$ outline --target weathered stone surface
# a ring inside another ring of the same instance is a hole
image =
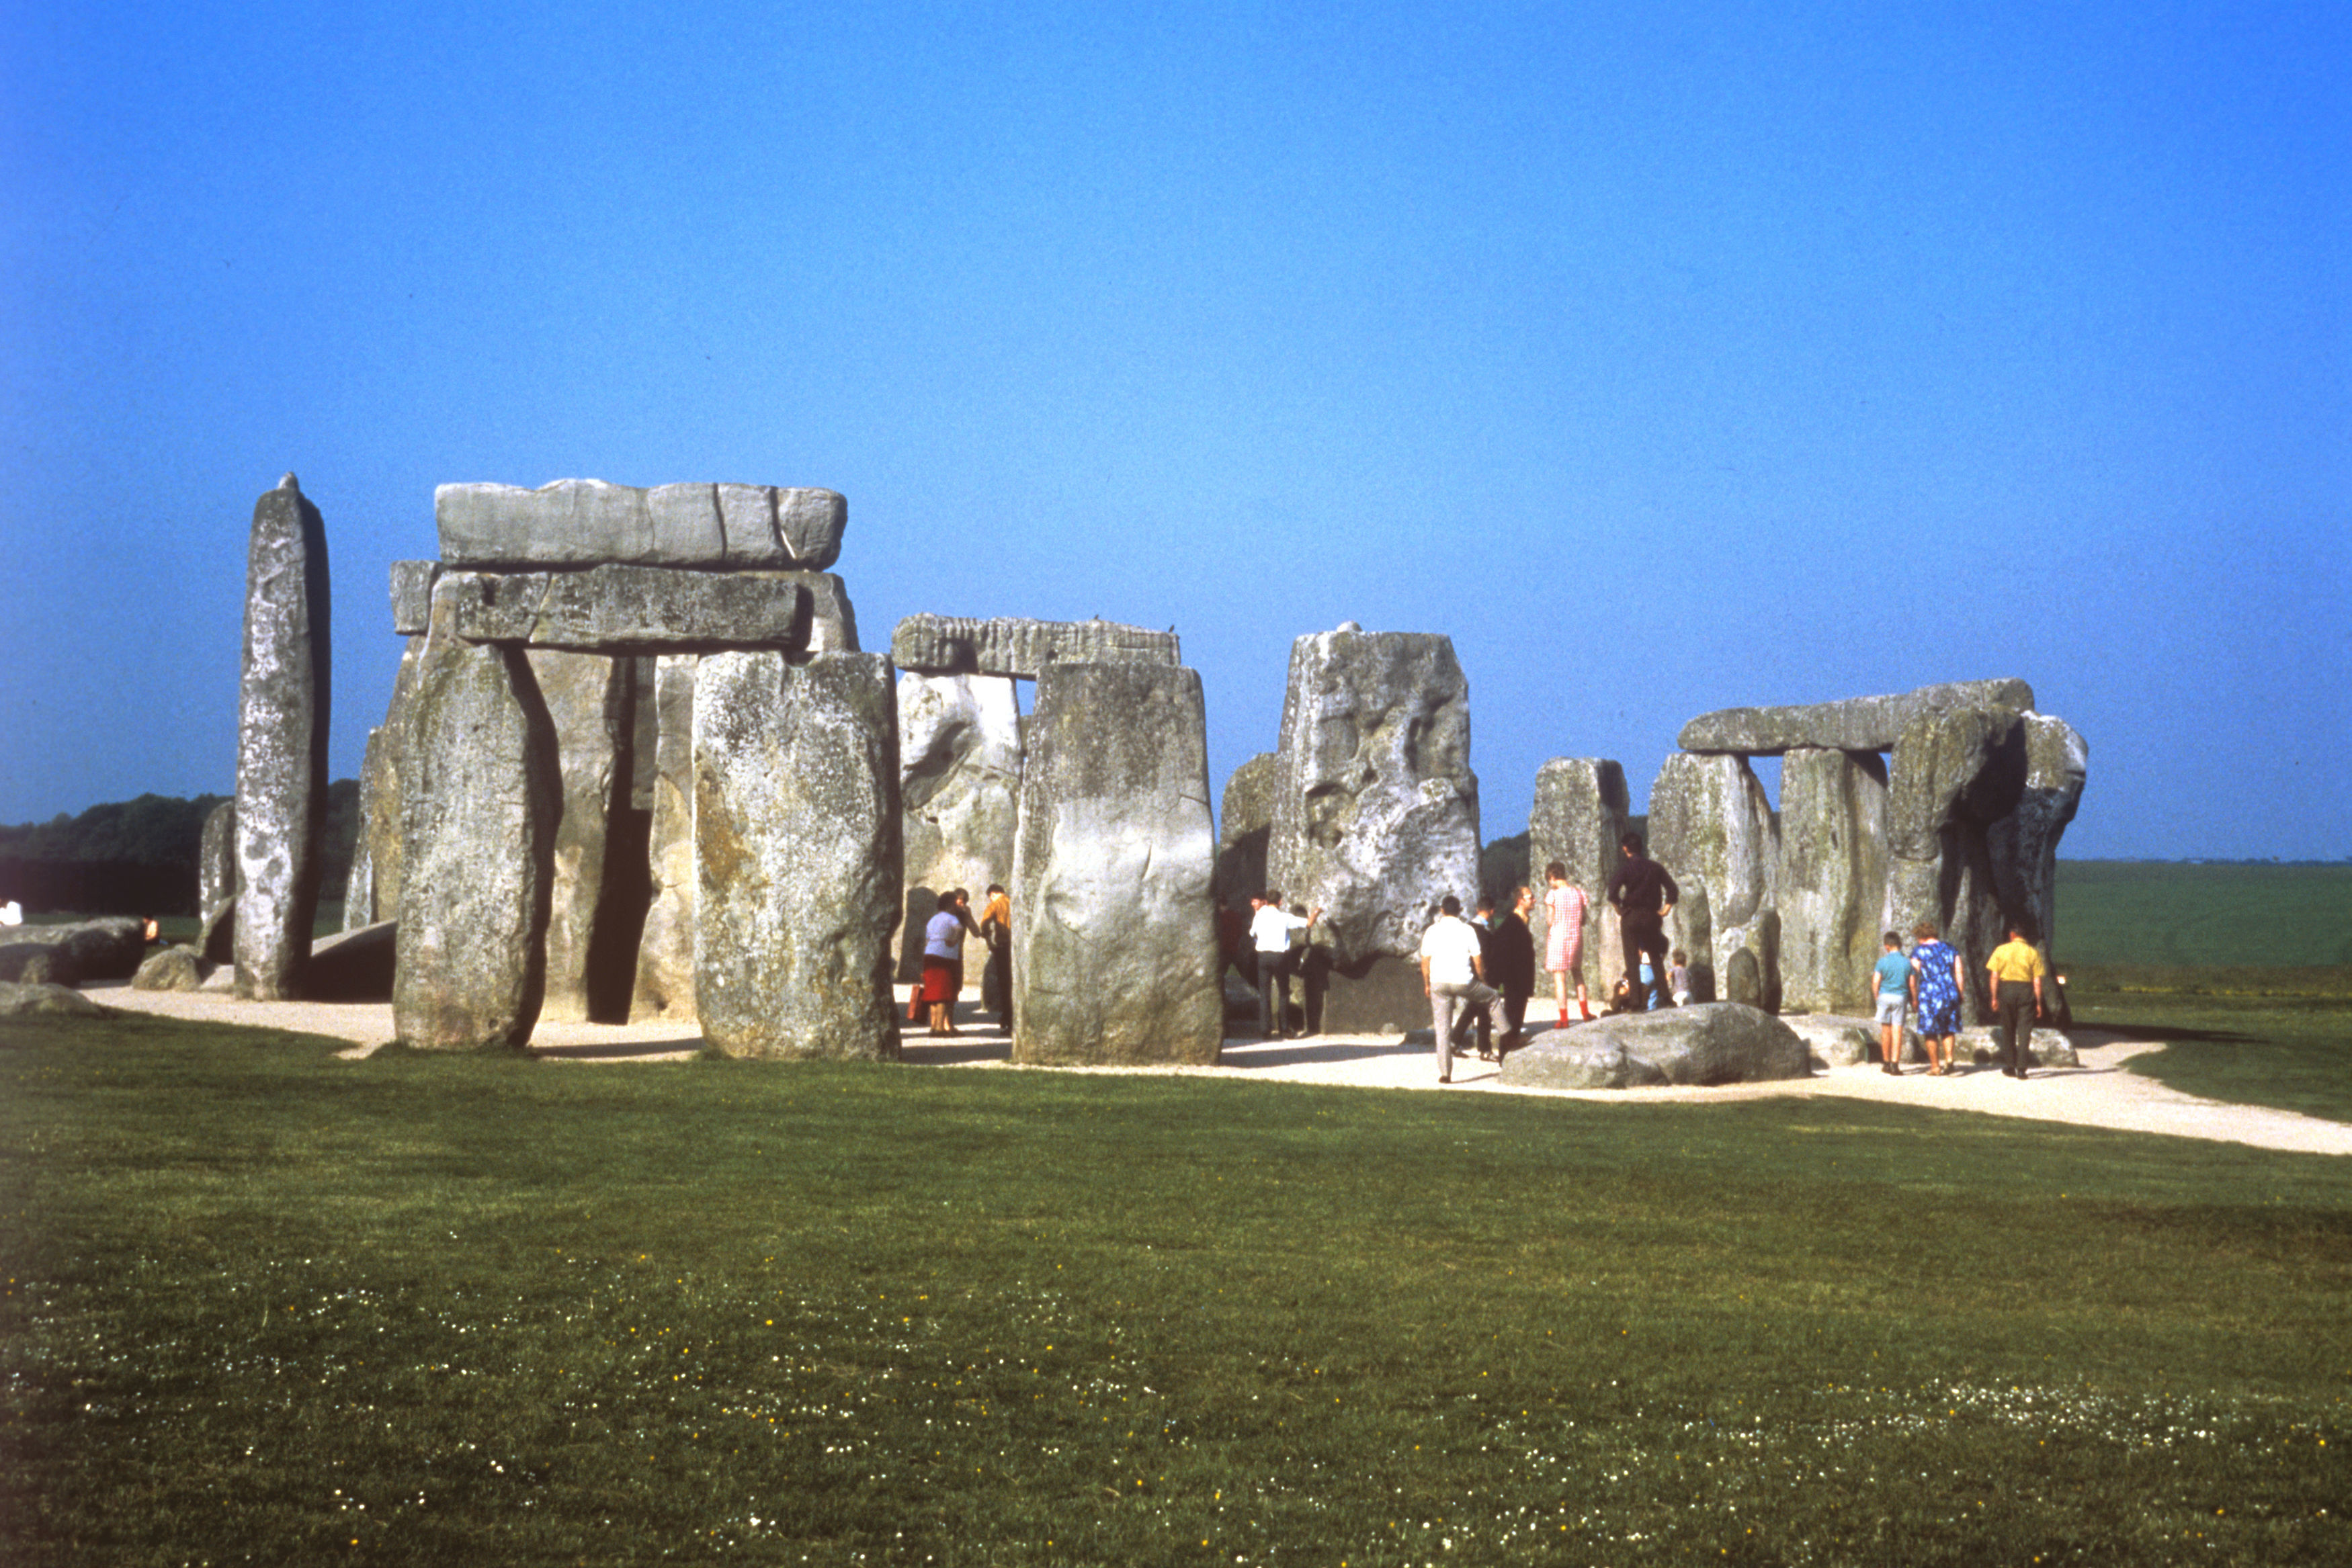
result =
[[[198,869],[198,914],[208,918],[236,894],[237,883],[236,808],[233,797],[218,805],[207,815],[202,832]]]
[[[1780,920],[1777,911],[1769,908],[1757,911],[1743,924],[1717,931],[1713,944],[1717,960],[1717,990],[1721,1000],[1747,1005],[1769,1012],[1778,1012],[1783,1001],[1780,966]]]
[[[1471,904],[1479,889],[1478,784],[1470,768],[1469,690],[1448,637],[1423,633],[1368,633],[1349,623],[1295,641],[1284,712],[1268,854],[1268,879],[1293,902],[1322,909],[1332,969],[1320,1025],[1330,1032],[1398,1032],[1422,1026],[1419,986],[1365,986],[1380,959],[1411,963],[1440,899],[1451,893]]]
[[[26,925],[5,928],[5,946],[0,946],[0,979],[18,980],[26,966],[37,958],[37,977],[54,983],[70,985],[100,980],[120,980],[133,977],[145,954],[142,922],[131,916],[104,916],[82,922],[47,925]]]
[[[696,672],[693,705],[695,824],[699,894],[695,942],[696,1002],[704,1039],[734,1056],[893,1058],[898,1051],[898,1015],[890,992],[889,936],[898,913],[902,871],[896,696],[888,663],[879,655],[832,652],[796,666],[773,651],[707,654]]]
[[[1278,776],[1278,757],[1272,752],[1255,755],[1234,770],[1227,780],[1221,800],[1214,893],[1231,907],[1246,912],[1250,898],[1264,892],[1267,885],[1267,842],[1272,819],[1274,792]]]
[[[627,732],[629,687],[625,662],[599,654],[534,648],[525,653],[553,729],[558,749],[559,802],[551,866],[552,878],[546,933],[545,980],[541,1017],[552,1021],[584,1021],[591,1016],[589,964],[604,882],[604,862],[619,752]]]
[[[1772,879],[1778,858],[1778,832],[1768,796],[1743,757],[1681,754],[1669,755],[1652,789],[1648,817],[1649,852],[1681,883],[1695,878],[1706,885],[1713,942],[1706,952],[1717,997],[1754,1003],[1763,995],[1778,995],[1779,977],[1760,975],[1745,996],[1732,971],[1733,954],[1743,943],[1738,936],[1772,900]],[[1751,938],[1744,943],[1753,962],[1765,956]],[[1697,963],[1701,949],[1689,949]]]
[[[715,572],[628,565],[604,565],[583,570],[502,573],[467,570],[446,573],[436,591],[455,594],[456,632],[468,640],[612,653],[647,653],[768,648],[797,653],[856,649],[855,613],[843,582],[832,574],[773,570]]]
[[[1022,726],[1014,681],[1010,676],[904,674],[898,679],[897,693],[908,915],[894,937],[900,979],[919,977],[921,924],[936,912],[938,894],[959,886],[967,889],[976,918],[991,883],[1011,886],[1023,766]],[[978,987],[978,965],[968,959],[967,988]]]
[[[353,920],[347,910],[346,929],[397,918],[404,861],[404,779],[411,749],[412,706],[425,645],[425,638],[416,635],[404,644],[383,725],[372,733],[360,779],[362,806],[361,850],[367,861],[372,896],[363,919]]]
[[[325,808],[331,670],[329,565],[322,520],[290,473],[256,502],[251,528],[239,715],[236,827],[241,894],[235,933],[237,996],[259,1000],[298,996],[320,892],[319,835]]]
[[[1815,1069],[1876,1063],[1879,1060],[1881,1030],[1874,1018],[1815,1013],[1782,1015],[1781,1020],[1806,1040]],[[1925,1061],[1924,1049],[1916,1030],[1906,1028],[1899,1060]]]
[[[228,988],[233,990],[235,975],[234,945],[236,895],[233,894],[215,905],[203,917],[197,946],[207,961],[218,966],[227,977]]]
[[[358,812],[351,858],[342,894],[342,931],[354,930],[375,922],[375,889],[373,849],[377,835],[372,830],[371,814],[379,802],[369,788],[370,774],[382,772],[385,744],[382,726],[369,730],[359,779]]]
[[[1708,1085],[1795,1079],[1810,1076],[1810,1052],[1806,1041],[1786,1024],[1766,1012],[1734,1002],[1720,1002],[1613,1017],[1544,1033],[1506,1059],[1499,1074],[1505,1085],[1551,1088],[1623,1088],[1647,1084]]]
[[[650,797],[651,825],[648,849],[651,896],[639,943],[630,1015],[633,1020],[662,1019],[682,1021],[695,1018],[694,956],[698,882],[696,867],[693,766],[694,690],[698,657],[690,655],[663,655],[656,661],[653,697],[649,706],[654,768]]]
[[[1222,1046],[1223,1013],[1211,891],[1214,864],[1202,685],[1197,671],[1168,665],[1133,663],[1049,664],[1040,678],[1026,755],[1013,879],[1014,1060],[1023,1062],[1215,1062]]]
[[[1880,955],[1886,880],[1885,828],[1888,789],[1885,765],[1874,752],[1798,748],[1787,751],[1782,765],[1776,904],[1780,922],[1779,957],[1782,1008],[1806,1013],[1867,1013],[1875,993],[1873,967]]]
[[[1549,940],[1546,873],[1549,865],[1557,860],[1588,899],[1580,967],[1581,979],[1592,998],[1605,998],[1622,963],[1617,916],[1601,898],[1609,875],[1621,859],[1619,844],[1630,819],[1630,796],[1621,765],[1613,759],[1559,758],[1546,761],[1538,769],[1529,822],[1529,883],[1537,898],[1529,922],[1540,964]],[[1549,989],[1549,977],[1538,974],[1538,991]],[[1511,890],[1489,889],[1507,903]]]
[[[1897,739],[1890,766],[1889,845],[1892,855],[1916,860],[1932,859],[1939,852],[1938,834],[1952,822],[1987,823],[2013,812],[2022,796],[2027,770],[2027,734],[2021,711],[2010,706],[1978,705],[1942,709],[1918,717]]]
[[[1692,1000],[1704,1003],[1727,998],[1722,993],[1714,961],[1715,947],[1711,900],[1704,876],[1677,874],[1679,897],[1663,927],[1670,955],[1676,950],[1686,955]],[[1610,981],[1612,987],[1623,969],[1621,931],[1613,909],[1605,916]]]
[[[2018,805],[2011,813],[1987,825],[1985,834],[1996,898],[2007,916],[2022,916],[2048,962],[2055,942],[2055,867],[2059,841],[2077,812],[2087,773],[2087,743],[2062,718],[2030,713],[2024,716],[2028,772]]]
[[[2028,1043],[2032,1064],[2044,1067],[2077,1067],[2081,1064],[2071,1037],[2058,1029],[2037,1027],[2032,1030]],[[2001,1062],[2005,1048],[2000,1031],[1994,1025],[1965,1028],[1958,1036],[1955,1051],[1956,1060],[1981,1065]]]
[[[640,489],[590,479],[559,481],[535,490],[494,484],[444,485],[435,492],[442,561],[450,567],[583,566],[614,563],[698,568],[794,568],[821,571],[835,560],[846,518],[845,501],[834,491],[695,483]]]
[[[398,560],[391,563],[389,577],[393,630],[404,638],[421,635],[429,624],[432,590],[443,568],[438,561]]]
[[[900,669],[930,674],[973,674],[1035,679],[1053,663],[1140,661],[1175,666],[1181,659],[1177,634],[1097,620],[1079,622],[1058,622],[1011,618],[980,620],[919,614],[899,621],[892,636],[891,657]]]
[[[22,1017],[40,1015],[56,1015],[105,1018],[120,1016],[119,1010],[98,1003],[67,986],[51,983],[22,984],[0,982],[0,1017]]]
[[[1904,729],[1922,716],[1954,708],[1994,705],[2030,709],[2034,700],[2031,685],[2011,679],[1934,685],[1902,694],[1862,697],[1816,705],[1718,710],[1690,720],[1679,734],[1678,747],[1685,752],[1775,756],[1800,747],[1881,752],[1894,747]]]
[[[311,967],[306,977],[306,994],[317,1000],[348,1002],[389,1000],[394,993],[397,951],[396,922],[385,921],[336,934],[319,942],[313,949]]]
[[[467,643],[446,628],[446,579],[436,591],[434,629],[426,639],[413,699],[404,793],[405,855],[398,915],[394,1013],[398,1038],[419,1050],[519,1049],[527,1043],[541,1011],[544,987],[544,948],[559,786],[556,735],[521,652]]]
[[[200,987],[215,967],[205,962],[196,948],[182,943],[152,952],[139,967],[131,982],[132,988],[153,991],[194,991]]]

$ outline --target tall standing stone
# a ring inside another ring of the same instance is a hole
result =
[[[1267,845],[1272,815],[1272,800],[1278,775],[1278,757],[1273,753],[1260,753],[1246,760],[1230,775],[1222,794],[1218,820],[1219,834],[1214,892],[1232,908],[1246,910],[1251,898],[1264,892],[1267,885]]]
[[[1014,1061],[1034,1063],[1170,1061],[1213,1064],[1222,1047],[1223,1012],[1211,889],[1214,863],[1202,685],[1192,669],[1142,663],[1056,664],[1041,673],[1024,779],[1013,883]]]
[[[1943,938],[1960,954],[1967,987],[1963,998],[1963,1021],[1982,1023],[1992,1016],[1984,964],[2003,937],[2004,922],[1987,829],[2015,810],[2023,797],[2028,769],[2027,732],[2021,709],[1994,702],[1923,713],[1906,727],[1895,745],[1889,770],[1887,925],[1908,932],[1918,920],[1933,920]]]
[[[553,728],[558,748],[560,802],[553,840],[542,1018],[557,1021],[583,1021],[591,1016],[589,965],[604,883],[606,844],[614,800],[616,767],[625,754],[630,688],[628,661],[594,653],[532,648],[525,653]]]
[[[331,681],[330,580],[323,521],[289,473],[256,502],[251,528],[239,718],[237,847],[242,889],[236,923],[236,994],[244,998],[275,1000],[299,995],[317,911],[320,873],[319,839],[325,809]]]
[[[1473,901],[1479,884],[1478,783],[1471,771],[1468,687],[1449,638],[1436,633],[1367,633],[1351,622],[1332,632],[1302,636],[1294,643],[1282,727],[1268,850],[1268,878],[1292,903],[1322,907],[1331,968],[1320,1026],[1329,1033],[1415,1029],[1427,1014],[1414,956],[1437,904],[1448,893]]]
[[[373,852],[377,837],[373,826],[373,815],[379,808],[381,797],[371,786],[371,779],[383,772],[386,742],[382,726],[369,729],[359,781],[357,824],[343,895],[342,931],[354,931],[374,923],[377,891]]]
[[[703,656],[696,674],[694,702],[695,829],[700,890],[695,939],[697,1006],[705,1040],[730,1056],[893,1059],[898,1052],[898,1020],[890,988],[889,937],[898,914],[902,870],[896,696],[889,661],[878,654],[827,652],[796,666],[775,652],[731,652]]]
[[[236,844],[236,805],[233,798],[219,804],[206,816],[202,831],[198,876],[198,915],[205,919],[236,893],[238,873]]]
[[[2016,810],[1987,825],[1986,837],[1998,900],[2006,915],[2023,917],[2047,961],[2054,943],[2056,854],[2060,838],[2075,816],[2087,775],[2087,743],[2069,724],[2053,716],[2025,714],[2027,773]]]
[[[898,930],[900,979],[920,977],[920,942],[906,942],[937,909],[938,894],[959,886],[969,891],[976,912],[991,883],[1010,885],[1023,766],[1022,726],[1013,679],[1009,676],[903,674],[897,689],[908,915]]]
[[[544,986],[544,938],[552,880],[551,859],[560,789],[556,737],[527,662],[519,651],[466,643],[448,632],[444,599],[437,592],[412,706],[404,797],[404,861],[396,936],[394,1009],[397,1037],[414,1049],[448,1051],[519,1049],[527,1043],[541,1012]]]
[[[631,1019],[688,1020],[696,1017],[694,954],[698,890],[696,854],[693,736],[697,654],[662,655],[656,662],[650,716],[639,718],[638,733],[651,732],[652,775],[648,856],[652,891],[639,944]]]
[[[1579,974],[1569,978],[1571,991],[1580,979],[1594,998],[1605,998],[1622,961],[1615,915],[1601,897],[1609,876],[1621,859],[1619,844],[1629,821],[1630,796],[1621,765],[1613,759],[1560,758],[1546,761],[1538,770],[1529,818],[1529,882],[1536,899],[1530,920],[1540,967],[1549,938],[1546,873],[1549,864],[1559,861],[1587,899]],[[1549,991],[1549,977],[1538,974],[1538,991]],[[1509,890],[1493,889],[1500,902],[1507,904]]]
[[[1875,989],[1871,968],[1881,954],[1882,915],[1886,879],[1887,770],[1875,752],[1793,747],[1783,755],[1777,904],[1780,921],[1778,948],[1783,1007],[1791,1011],[1869,1016]]]
[[[1730,936],[1747,926],[1771,903],[1778,836],[1769,799],[1744,756],[1677,754],[1668,756],[1650,797],[1647,838],[1651,854],[1678,879],[1694,874],[1706,883],[1713,932],[1713,961],[1719,996],[1746,1000],[1730,991]],[[1759,941],[1745,944],[1760,962],[1766,951]],[[1760,987],[1763,993],[1778,993],[1776,976]]]
[[[412,706],[425,640],[418,634],[405,640],[383,726],[372,731],[360,780],[362,799],[361,852],[365,854],[372,893],[372,906],[362,925],[397,918],[404,862],[404,783],[411,747]],[[347,928],[354,925],[347,913]]]

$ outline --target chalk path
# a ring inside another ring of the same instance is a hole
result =
[[[1521,1089],[1500,1084],[1494,1064],[1457,1057],[1452,1094],[1511,1093],[1615,1103],[1705,1103],[1826,1095],[2235,1144],[2286,1151],[2352,1155],[2352,1125],[2268,1108],[2217,1103],[2180,1093],[2125,1067],[2136,1056],[2163,1049],[2162,1041],[2079,1027],[2072,1031],[2082,1067],[2036,1070],[2025,1083],[2008,1079],[1995,1066],[1966,1067],[1942,1079],[1917,1069],[1895,1078],[1872,1066],[1832,1069],[1804,1080],[1716,1087],[1580,1091]],[[932,1040],[915,1028],[905,1038],[906,1063],[1018,1071],[1092,1071],[1233,1078],[1438,1092],[1433,1048],[1374,1036],[1322,1037],[1276,1043],[1229,1039],[1218,1067],[1034,1068],[1013,1066],[1006,1037],[969,1022],[956,1040]],[[279,1029],[347,1040],[359,1057],[393,1038],[392,1009],[385,1003],[243,1002],[218,993],[144,992],[116,985],[86,987],[93,1000],[131,1010],[193,1019]],[[702,1048],[697,1031],[673,1024],[608,1025],[542,1023],[533,1037],[532,1053],[553,1061],[646,1062],[684,1059]]]

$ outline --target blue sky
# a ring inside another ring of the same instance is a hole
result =
[[[13,6],[0,26],[0,821],[35,820],[113,798],[231,789],[245,543],[254,497],[291,468],[327,517],[336,591],[334,770],[350,775],[391,687],[386,564],[433,554],[436,482],[710,479],[835,487],[851,501],[842,571],[871,647],[916,610],[1175,624],[1207,687],[1213,780],[1275,739],[1290,640],[1339,623],[1450,632],[1469,677],[1487,835],[1522,828],[1538,765],[1559,754],[1621,758],[1640,802],[1683,720],[1700,711],[2016,674],[2090,739],[2092,777],[2068,855],[2342,857],[2352,845],[2352,7],[2326,5],[1145,7],[213,5]]]

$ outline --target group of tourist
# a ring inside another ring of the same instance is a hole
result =
[[[1013,1030],[1013,1007],[1011,968],[1012,917],[1010,899],[1002,884],[990,883],[982,913],[976,922],[969,909],[969,892],[960,887],[939,894],[937,911],[926,922],[920,981],[914,988],[908,1010],[908,1022],[920,1020],[928,1009],[929,1035],[951,1036],[958,1034],[954,1010],[964,979],[963,945],[967,935],[979,936],[986,948],[989,982],[997,991],[1000,1025],[1008,1038]]]
[[[1947,1076],[1952,1071],[1966,977],[1958,952],[1941,940],[1936,923],[1923,920],[1914,927],[1915,946],[1906,955],[1898,932],[1890,929],[1882,936],[1883,954],[1875,965],[1876,1018],[1880,1026],[1882,1071],[1900,1075],[1906,1008],[1921,1038],[1931,1076]],[[2032,1029],[2046,1011],[2042,986],[2046,967],[2021,921],[2008,926],[2008,940],[1993,950],[1987,966],[1997,1010],[1996,1040],[2000,1045],[2004,1075],[2022,1081],[2029,1075]]]

